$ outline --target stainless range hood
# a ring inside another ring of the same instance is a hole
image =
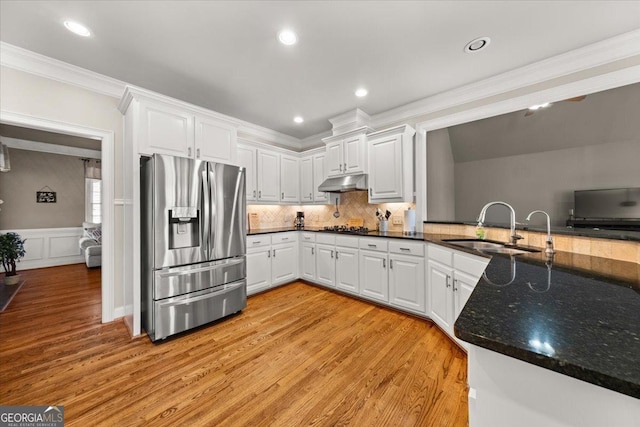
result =
[[[319,191],[324,192],[335,192],[339,193],[359,190],[364,191],[368,191],[368,182],[366,174],[360,174],[356,175],[349,175],[338,177],[327,178],[318,188]]]

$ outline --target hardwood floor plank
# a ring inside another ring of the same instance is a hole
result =
[[[122,321],[100,324],[100,271],[77,265],[26,271],[27,282],[0,318],[0,403],[7,405],[50,404],[65,405],[66,426],[118,425],[313,426],[467,426],[466,355],[430,322],[303,283],[293,283],[250,298],[246,309],[240,314],[158,344],[151,343],[148,338],[131,340]]]

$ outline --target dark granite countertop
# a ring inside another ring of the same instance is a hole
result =
[[[589,260],[593,267],[581,269],[572,265],[575,254],[557,253],[552,263],[545,265],[543,253],[512,258],[502,255],[494,255],[454,326],[456,336],[467,342],[594,384],[640,399],[640,285],[638,264],[580,255]],[[565,259],[556,263],[555,258]]]
[[[284,232],[295,231],[320,232],[360,237],[380,237],[400,239],[418,240],[422,241],[426,239],[424,233],[416,233],[412,235],[406,235],[401,232],[390,231],[388,232],[371,231],[367,233],[343,233],[324,230],[324,227],[306,227],[301,229],[292,227],[283,227],[279,228],[259,229],[250,230],[246,235],[253,235]]]
[[[512,257],[497,254],[492,256],[473,250],[454,245],[444,240],[469,238],[463,236],[421,233],[409,237],[398,232],[374,233],[359,236],[382,237],[418,240],[434,243],[479,256],[491,258],[486,270],[454,325],[454,330],[457,337],[472,344],[640,399],[640,264],[558,251],[550,263],[542,252]],[[252,230],[249,234],[297,231],[292,226],[278,229]],[[306,227],[303,231],[320,231],[322,228]]]
[[[597,229],[589,228],[576,228],[552,226],[551,231],[552,235],[563,235],[583,237],[598,238],[615,240],[634,241],[640,241],[640,231],[620,230]],[[424,224],[462,225],[469,225],[476,226],[478,222],[450,221],[423,221]],[[517,225],[516,230],[531,231],[546,233],[547,231],[546,227],[540,227],[525,225]],[[485,227],[504,228],[509,230],[510,226],[503,224],[494,224],[484,222]]]

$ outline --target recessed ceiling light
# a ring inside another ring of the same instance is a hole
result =
[[[297,116],[293,118],[294,122],[299,124],[304,122],[304,120],[301,116]]]
[[[297,41],[297,37],[296,33],[291,30],[287,29],[282,29],[278,34],[278,39],[282,44],[287,45],[292,45],[296,43]]]
[[[529,107],[529,111],[530,110],[534,111],[542,108],[545,108],[551,105],[549,102],[546,102],[546,103],[535,105]]]
[[[487,47],[489,44],[491,40],[489,37],[481,37],[473,40],[466,44],[464,48],[464,52],[469,53],[475,53]]]
[[[81,24],[73,21],[64,21],[64,26],[69,30],[74,33],[83,37],[88,37],[92,34],[91,33],[88,28]]]
[[[363,97],[367,95],[368,93],[367,89],[363,88],[360,88],[355,91],[355,95],[358,97]]]

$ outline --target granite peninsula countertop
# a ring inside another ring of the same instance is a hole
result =
[[[542,252],[513,257],[497,254],[490,256],[471,249],[459,247],[445,241],[465,236],[424,233],[408,236],[398,232],[381,233],[375,232],[359,236],[396,238],[426,241],[491,259],[483,275],[454,325],[454,331],[457,337],[472,344],[630,396],[640,399],[640,264],[558,251],[550,263]],[[253,230],[250,234],[297,231],[294,227],[285,227],[281,229]],[[306,227],[303,231],[321,231],[321,228]]]

